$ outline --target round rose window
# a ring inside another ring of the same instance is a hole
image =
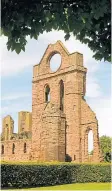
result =
[[[58,53],[57,53],[53,55],[50,60],[50,68],[52,72],[56,72],[59,68],[61,64],[61,55]]]

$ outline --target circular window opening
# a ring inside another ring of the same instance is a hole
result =
[[[58,53],[57,53],[51,57],[50,62],[50,68],[52,72],[56,72],[59,68],[61,64],[61,55]]]

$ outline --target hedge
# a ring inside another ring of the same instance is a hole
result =
[[[66,163],[68,164],[63,164],[45,165],[47,164],[41,165],[37,164],[29,165],[30,164],[26,165],[19,164],[21,165],[15,164],[2,164],[1,167],[1,188],[6,187],[11,188],[9,187],[19,188],[36,187],[52,185],[56,185],[74,183],[96,182],[111,182],[111,171],[110,164],[96,164],[98,165],[92,164],[75,164],[69,163],[71,164]]]

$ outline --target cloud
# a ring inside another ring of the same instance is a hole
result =
[[[101,90],[100,86],[97,81],[94,80],[94,78],[89,78],[88,76],[87,80],[86,89],[86,96],[90,98],[91,97],[92,98],[96,98],[97,96],[97,98],[102,96]]]
[[[89,49],[87,45],[83,44],[81,44],[81,42],[75,39],[75,38],[72,34],[68,41],[65,41],[64,36],[65,35],[63,31],[53,31],[48,33],[44,32],[44,33],[40,35],[37,41],[32,39],[26,38],[28,39],[28,43],[27,43],[25,52],[22,51],[19,55],[14,52],[16,51],[10,52],[12,51],[7,51],[6,42],[7,42],[7,38],[3,36],[0,39],[2,50],[1,58],[2,58],[1,62],[2,76],[7,76],[14,75],[22,71],[27,67],[32,66],[40,62],[40,60],[44,53],[49,43],[54,44],[57,40],[61,40],[69,51],[71,53],[76,51],[81,52],[84,56],[84,65],[87,67],[89,67],[89,71],[92,71],[98,67],[98,64],[96,64],[97,62],[92,58],[93,54],[93,52]],[[95,62],[94,63],[94,64],[91,63]]]
[[[29,100],[24,99],[18,102],[14,102],[16,103],[13,102],[10,102],[5,105],[2,106],[2,112],[1,110],[2,117],[7,116],[5,115],[10,115],[16,113],[18,113],[20,111],[31,111],[31,100],[27,99]]]
[[[6,101],[10,100],[14,100],[22,98],[30,97],[31,95],[28,93],[23,93],[25,92],[21,93],[17,93],[17,92],[13,94],[9,94],[7,95],[1,96],[1,100],[3,101],[7,100]]]
[[[6,41],[7,41],[6,37],[2,37],[1,40],[1,44],[3,45],[2,52],[2,68],[1,66],[2,72],[2,76],[6,76],[5,77],[9,76],[13,76],[19,74],[19,72],[20,72],[26,69],[27,67],[32,66],[39,62],[45,50],[50,43],[52,44],[56,42],[57,40],[61,40],[66,47],[69,51],[71,53],[77,51],[82,53],[84,58],[84,65],[88,68],[87,79],[87,96],[90,97],[96,97],[100,96],[100,87],[98,83],[94,81],[94,73],[99,70],[100,66],[100,65],[93,57],[92,59],[93,53],[90,49],[89,49],[87,45],[81,43],[80,41],[76,40],[74,36],[72,34],[68,41],[65,41],[64,36],[65,35],[63,31],[53,31],[48,33],[44,32],[42,35],[40,35],[37,41],[35,40],[31,40],[28,36],[28,39],[27,37],[28,43],[26,47],[26,51],[24,52],[22,52],[18,55],[14,52],[7,51],[6,45]],[[54,37],[55,35],[55,39]]]
[[[18,60],[18,58],[14,59],[13,56],[8,59],[7,57],[7,59],[5,58],[2,60],[1,71],[2,76],[12,76],[16,75],[20,72],[24,70],[26,68],[30,66],[33,66],[36,61],[36,60],[33,56],[32,58],[28,56],[26,57],[25,58],[24,55],[22,59],[22,54],[19,58]]]
[[[5,102],[5,105],[2,105],[1,112],[1,118],[3,119],[5,116],[10,115],[11,115],[11,116],[14,120],[14,132],[17,132],[18,130],[18,112],[23,111],[32,111],[31,104],[31,99],[24,99],[21,97],[22,98],[19,102],[15,101],[17,102],[13,102],[14,100],[12,102],[12,100],[9,102]],[[0,122],[0,133],[2,130],[2,119]]]
[[[87,91],[86,96],[89,97],[100,97],[101,96],[100,87],[97,83],[88,83],[87,86]]]

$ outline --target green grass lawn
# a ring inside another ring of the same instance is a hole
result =
[[[15,191],[13,190],[22,190],[20,191],[25,190],[106,190],[104,191],[109,190],[111,190],[111,183],[78,183],[74,184],[69,184],[56,186],[40,187],[32,188],[16,189],[11,189],[11,190]],[[10,189],[6,189],[9,190],[10,190]]]
[[[69,184],[57,186],[44,187],[36,188],[32,188],[28,190],[111,190],[111,183],[84,183],[86,184],[80,183],[81,184],[77,183],[75,184]]]

